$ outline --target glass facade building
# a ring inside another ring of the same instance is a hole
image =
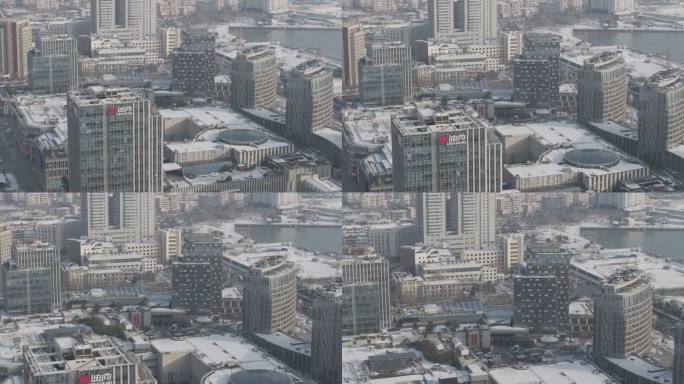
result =
[[[473,112],[459,107],[443,106],[432,103],[416,103],[393,116],[391,125],[392,139],[393,171],[394,192],[496,192],[502,189],[502,152],[501,144],[488,127],[482,122],[472,116]]]

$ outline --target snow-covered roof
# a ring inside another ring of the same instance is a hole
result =
[[[633,356],[625,359],[612,358],[608,357],[607,360],[611,363],[646,380],[647,382],[656,384],[666,384],[673,383],[673,373],[671,370],[660,367],[650,363],[638,357]]]
[[[585,362],[560,362],[552,364],[536,365],[521,367],[510,367],[493,369],[489,371],[489,375],[495,384],[527,384],[531,383],[542,384],[571,384],[575,383],[590,384],[614,384],[614,381],[591,365]]]

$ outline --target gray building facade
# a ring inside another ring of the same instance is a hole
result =
[[[584,123],[594,121],[611,121],[619,123],[625,120],[627,116],[627,105],[628,89],[627,66],[621,55],[615,52],[607,52],[595,56],[584,62],[583,68],[579,71],[577,102],[577,118],[579,122]]]
[[[173,51],[171,56],[172,68],[172,77],[175,84],[175,88],[185,93],[191,97],[213,97],[215,88],[215,78],[217,71],[216,64],[215,45],[216,33],[197,30],[184,30],[182,33],[182,42],[181,46]]]
[[[556,252],[538,251],[531,250],[527,255],[526,265],[521,274],[514,275],[514,314],[513,321],[515,326],[528,326],[531,331],[548,332],[566,332],[570,327],[569,314],[569,309],[571,290],[569,273],[570,265],[570,254],[561,250]]]
[[[342,384],[342,306],[340,292],[336,290],[326,291],[322,297],[314,301],[312,313],[312,340],[311,344],[312,374],[317,381],[321,383]]]
[[[296,324],[296,306],[297,302],[296,271],[294,264],[281,259],[262,261],[252,267],[247,274],[244,289],[244,311],[243,330],[248,333],[263,333],[286,332],[292,329]]]
[[[684,85],[677,70],[669,70],[655,74],[644,84],[639,93],[638,145],[639,149],[639,157],[648,162],[658,165],[664,165],[667,161],[667,151],[684,143]]]
[[[653,315],[653,291],[649,279],[638,271],[631,269],[617,270],[604,284],[594,296],[593,354],[597,357],[627,358],[632,355],[642,356],[650,351],[652,339]]]
[[[246,108],[250,109],[259,108],[264,108],[268,109],[272,107],[276,101],[278,85],[278,68],[274,48],[263,45],[250,47],[240,52],[232,63],[231,70],[231,104],[233,108],[239,109]]]
[[[533,107],[556,108],[559,104],[560,96],[559,92],[560,70],[560,37],[551,34],[531,33],[525,33],[523,39],[523,54],[513,60],[514,78],[514,100],[524,102]]]
[[[59,93],[66,93],[71,87],[71,69],[70,65],[71,59],[68,55],[45,55],[41,52],[34,49],[28,53],[28,78],[29,86],[34,93],[52,94]]]
[[[287,136],[297,143],[307,143],[313,133],[322,129],[331,127],[333,119],[333,79],[331,71],[325,67],[325,63],[319,60],[311,60],[297,66],[287,78],[285,86],[286,108],[286,124]]]
[[[223,247],[221,239],[208,234],[192,233],[183,233],[181,256],[172,261],[172,306],[185,309],[193,313],[212,313],[221,309],[222,303],[223,273],[223,260],[222,251]]]
[[[362,58],[358,66],[359,76],[359,96],[364,104],[379,106],[404,104],[406,99],[405,90],[405,77],[403,64],[375,64],[371,59]]]
[[[69,163],[69,192],[155,192],[162,190],[162,128],[159,116],[153,112],[153,106],[151,100],[145,96],[128,88],[108,88],[94,86],[69,94],[67,100],[68,145]]]
[[[392,116],[391,124],[394,192],[499,192],[502,188],[502,145],[485,123],[472,116],[473,111],[468,111],[460,107],[415,104]]]

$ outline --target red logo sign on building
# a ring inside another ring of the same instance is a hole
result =
[[[438,143],[441,145],[448,145],[448,146],[452,145],[463,144],[467,141],[467,136],[464,134],[453,134],[449,135],[440,135],[438,138]]]
[[[81,384],[90,384],[90,382],[91,380],[89,375],[80,375],[79,378],[78,383]]]
[[[106,109],[106,114],[109,116],[116,116],[118,112],[118,106],[116,105],[108,105]]]

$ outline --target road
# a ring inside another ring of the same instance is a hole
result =
[[[9,123],[4,116],[0,120],[0,156],[4,162],[0,166],[1,171],[12,174],[16,177],[19,184],[19,190],[27,192],[41,192],[41,187],[37,175],[39,174],[36,168],[28,158],[20,153],[13,134],[9,127]]]

